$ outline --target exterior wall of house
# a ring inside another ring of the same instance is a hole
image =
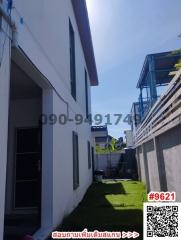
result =
[[[84,78],[85,74],[84,69],[87,68],[81,43],[77,25],[72,6],[71,0],[56,0],[52,2],[48,0],[40,1],[33,0],[25,3],[23,0],[14,0],[14,4],[15,8],[12,12],[12,18],[16,20],[16,24],[18,27],[18,44],[34,64],[47,78],[58,92],[69,104],[72,109],[79,113],[85,113],[86,106],[85,101],[85,91]],[[69,38],[69,18],[74,29],[75,37],[76,76],[77,86],[77,102],[75,102],[70,93],[70,79]],[[20,18],[23,18],[23,24],[20,23]],[[90,98],[90,91],[89,96]],[[90,103],[89,108],[90,110]]]
[[[104,130],[101,129],[100,131],[98,130],[96,131],[92,130],[91,135],[92,133],[92,138],[93,146],[96,146],[97,143],[101,148],[105,148],[105,147],[107,143],[108,133],[107,128]],[[101,138],[105,138],[105,140],[101,141],[100,140],[100,139],[98,140],[100,141],[96,141],[96,138]]]
[[[88,187],[92,181],[92,169],[88,169],[88,156],[87,141],[91,141],[91,132],[88,123],[77,125],[71,121],[64,125],[57,123],[54,125],[48,125],[50,124],[43,125],[43,141],[42,172],[43,176],[42,189],[42,232],[40,229],[40,235],[47,234],[46,230],[53,229],[60,223],[62,219],[74,209],[82,199]],[[65,103],[61,101],[54,90],[43,90],[43,114],[53,114],[57,115],[61,113],[66,115],[67,109]],[[78,132],[79,146],[79,187],[75,190],[73,190],[73,163],[72,140],[72,131]],[[76,113],[75,109],[69,108],[69,116],[71,120]],[[35,235],[35,239],[39,237],[39,232]],[[49,160],[53,158],[53,162]]]
[[[95,143],[98,144],[101,148],[105,148],[107,143],[108,142],[98,142],[100,143]]]
[[[0,76],[0,134],[1,138],[0,149],[0,239],[2,240],[3,238],[4,215],[5,194],[6,178],[6,174],[7,154],[7,150],[8,128],[8,115],[9,95],[9,91],[10,77],[9,79],[10,71],[10,42],[9,38],[11,35],[9,28],[8,28],[6,23],[0,17],[0,25],[2,20],[2,26],[1,24],[2,29],[7,31],[7,36],[6,36],[1,32],[0,33],[0,47],[2,50],[2,40],[6,38],[6,41],[4,45],[4,51],[1,51],[1,55]]]
[[[100,137],[107,137],[108,136],[108,132],[106,131],[94,131],[93,130],[92,135],[93,138]]]
[[[55,143],[53,147],[54,164],[53,167],[53,189],[54,187],[53,196],[53,225],[55,226],[60,223],[61,218],[66,215],[72,211],[82,199],[88,187],[92,181],[92,171],[88,169],[88,162],[87,141],[90,141],[90,129],[86,123],[80,125],[76,125],[73,123],[69,123],[64,126],[62,125],[56,124],[53,130],[53,142]],[[78,132],[79,148],[79,186],[77,190],[73,191],[73,160],[72,143],[72,131]],[[53,110],[55,114],[58,114],[60,111],[65,113],[66,111],[65,105],[61,102],[55,93],[53,96]],[[74,116],[75,112],[72,110],[70,110],[70,119]]]
[[[18,45],[36,67],[49,81],[52,89],[43,89],[43,113],[48,114],[54,113],[59,116],[60,114],[67,113],[67,103],[70,118],[74,119],[76,113],[86,116],[85,87],[85,69],[87,70],[86,64],[76,21],[73,10],[71,0],[38,1],[34,0],[30,1],[18,0],[13,0],[12,18],[16,23],[18,35]],[[88,169],[88,164],[87,141],[91,141],[91,132],[89,124],[76,125],[74,120],[64,125],[58,124],[53,125],[47,124],[43,126],[42,179],[42,225],[40,231],[34,235],[35,239],[45,239],[46,235],[62,221],[63,217],[72,211],[78,204],[83,197],[88,187],[92,181],[92,169]],[[10,63],[8,57],[9,56],[8,41],[7,42],[6,57],[0,71],[0,75],[3,75],[3,87],[0,88],[0,110],[5,114],[0,120],[0,130],[4,141],[0,147],[0,156],[4,160],[0,169],[1,176],[0,187],[3,193],[5,189],[6,174],[5,176],[6,159],[8,112],[9,71]],[[77,94],[77,101],[74,100],[70,92],[70,70],[69,47],[69,18],[71,20],[75,35],[76,76]],[[79,142],[79,165],[80,183],[77,190],[73,190],[73,172],[72,131],[78,132]],[[1,193],[0,210],[0,233],[3,233],[4,201],[5,195]],[[88,74],[88,81],[89,87],[88,91],[89,99],[89,111],[91,111],[90,98],[90,80]],[[3,239],[0,235],[0,240]],[[7,205],[7,211],[9,210]]]

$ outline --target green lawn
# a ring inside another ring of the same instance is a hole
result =
[[[106,181],[106,180],[102,183],[94,183],[88,190],[83,200],[75,210],[64,220],[62,226],[57,230],[62,231],[64,230],[69,231],[80,231],[86,228],[91,231],[93,230],[112,231],[138,231],[142,236],[143,214],[142,212],[143,208],[143,202],[146,201],[146,191],[145,187],[142,183],[135,181],[116,181],[118,180]],[[138,238],[142,240],[142,237]]]

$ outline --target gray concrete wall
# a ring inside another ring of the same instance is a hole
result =
[[[138,176],[138,180],[141,181],[141,167],[140,163],[139,150],[139,146],[136,150],[136,156],[137,164]]]
[[[118,167],[119,162],[120,160],[121,154],[119,153],[113,153],[109,154],[96,154],[95,159],[95,169],[98,170],[98,169],[100,170],[104,170],[105,174],[106,174],[109,168],[112,167],[110,168]]]
[[[147,163],[147,168],[148,174],[147,172],[149,184],[149,189],[147,190],[156,191],[160,191],[159,175],[158,170],[157,160],[156,155],[156,151],[154,139],[145,144],[145,152]]]
[[[106,153],[101,153],[95,155],[95,170],[103,170],[104,172],[105,177],[112,178],[132,178],[137,179],[137,165],[135,157],[135,151],[132,149],[125,149],[125,151],[121,153],[120,152],[110,153],[104,154]]]
[[[140,171],[141,169],[140,173],[141,173],[140,177],[141,181],[142,181],[147,184],[146,178],[145,165],[143,153],[143,146],[139,146],[137,150],[138,154],[137,156],[138,160],[140,163]]]
[[[181,125],[180,125],[168,131],[137,147],[137,162],[140,167],[139,176],[142,181],[146,183],[148,191],[176,191],[177,201],[181,201],[181,168]]]
[[[160,173],[162,178],[161,178],[163,182],[162,184],[165,189],[166,190],[171,191],[175,191],[177,196],[177,201],[181,201],[181,125],[179,125],[171,130],[159,136],[157,140],[158,146],[158,153],[159,161],[163,162],[162,170]],[[166,180],[165,182],[163,181]]]

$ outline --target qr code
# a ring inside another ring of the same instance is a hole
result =
[[[150,240],[157,239],[159,240],[164,239],[177,240],[181,240],[181,203],[171,202],[173,203],[167,203],[159,202],[153,203],[154,202],[150,203],[144,203],[144,240]]]

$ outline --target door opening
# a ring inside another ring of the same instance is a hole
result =
[[[38,86],[34,80],[18,65],[13,60],[11,64],[10,87],[9,118],[8,141],[8,155],[6,173],[6,192],[4,230],[4,240],[15,239],[21,239],[28,234],[33,235],[41,226],[41,206],[42,190],[41,186],[42,172],[42,139],[40,119],[42,112],[42,88]]]
[[[41,196],[41,133],[40,128],[34,127],[36,128],[24,128],[16,129],[16,141],[15,164],[15,180],[14,205],[15,209],[22,208],[34,208],[38,209],[40,204]]]

